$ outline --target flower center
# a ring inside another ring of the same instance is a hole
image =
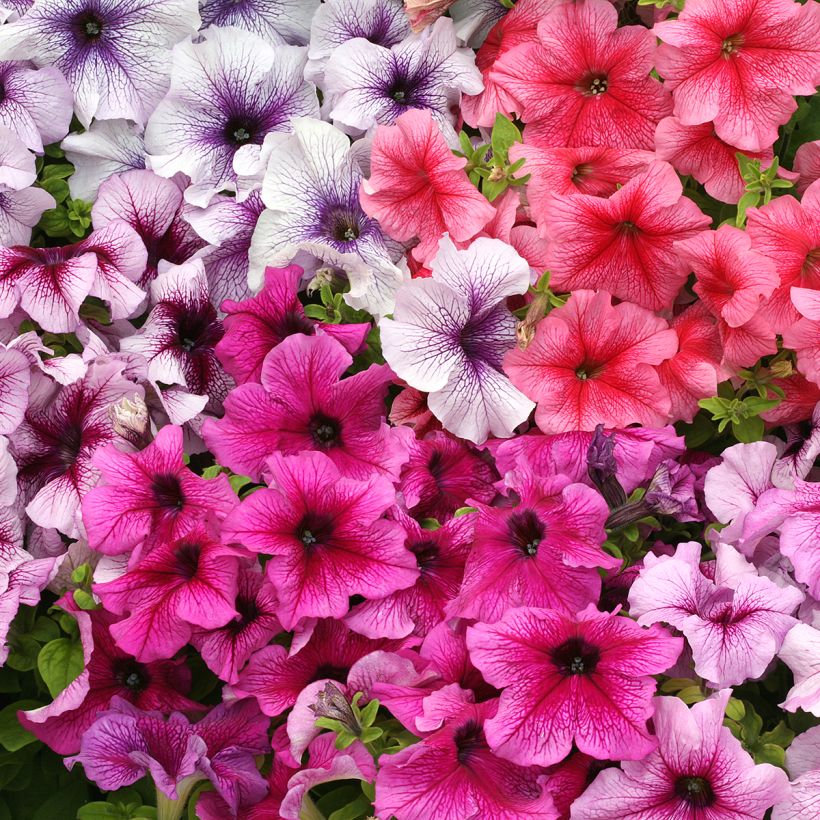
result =
[[[329,231],[332,238],[339,242],[346,243],[352,242],[359,238],[361,231],[357,216],[344,209],[337,209],[330,212],[329,223]]]
[[[233,635],[240,633],[246,627],[254,622],[260,613],[255,599],[241,596],[236,599],[235,607],[240,616],[228,624],[228,628]]]
[[[340,426],[337,420],[332,419],[321,414],[317,414],[309,421],[309,430],[312,438],[315,445],[322,449],[327,449],[339,443],[340,433]]]
[[[721,47],[721,55],[724,59],[728,59],[733,55],[737,53],[738,49],[742,42],[742,35],[738,34],[735,34],[723,40]]]
[[[422,570],[430,569],[434,564],[439,554],[439,547],[433,542],[428,540],[414,543],[408,543],[407,547],[414,555],[416,559],[418,567]]]
[[[676,795],[692,806],[699,808],[704,808],[713,804],[716,798],[713,790],[708,780],[702,777],[696,776],[685,776],[677,779],[674,788]]]
[[[104,27],[103,22],[93,11],[86,11],[75,18],[75,26],[81,38],[90,43],[98,42],[103,32]]]
[[[638,233],[639,229],[637,225],[631,221],[627,220],[618,224],[618,228],[622,234],[630,235],[634,235]]]
[[[597,96],[606,92],[608,87],[608,82],[606,77],[596,77],[591,80],[588,91],[591,96]]]
[[[406,83],[401,80],[397,80],[390,88],[388,91],[388,95],[397,103],[401,106],[408,106],[411,101],[411,93],[406,84]]]
[[[196,575],[198,571],[201,552],[201,546],[197,543],[184,541],[177,546],[175,555],[177,570],[180,575],[189,580],[193,579]]]
[[[215,309],[209,304],[200,308],[180,310],[177,314],[176,331],[176,343],[185,353],[196,355],[209,351],[223,335],[224,331],[221,324],[218,320]]]
[[[62,430],[61,437],[55,453],[58,462],[66,468],[72,467],[76,461],[82,448],[82,430],[80,426],[75,424],[70,424]]]
[[[533,510],[528,509],[516,511],[509,517],[507,524],[509,534],[513,545],[525,555],[531,557],[536,555],[540,544],[546,533],[546,527]]]
[[[233,117],[228,120],[224,127],[224,136],[228,143],[240,146],[256,141],[255,137],[258,129],[247,118]]]
[[[180,484],[178,477],[172,474],[160,474],[153,477],[151,483],[151,487],[156,502],[159,507],[176,512],[182,509],[185,503],[185,497]]]
[[[332,536],[332,519],[327,516],[311,512],[307,512],[303,517],[296,529],[295,536],[303,545],[309,553],[318,545],[326,544]]]
[[[573,168],[571,177],[573,181],[591,174],[593,170],[593,166],[588,163],[581,163]]]
[[[487,743],[482,729],[475,721],[470,721],[457,730],[453,738],[457,751],[457,758],[460,764],[466,764],[475,753],[487,748]]]
[[[594,671],[600,659],[600,651],[581,637],[573,637],[551,651],[551,659],[561,675],[565,677],[580,675],[589,675]]]
[[[116,682],[121,686],[127,689],[134,694],[138,694],[148,688],[150,682],[150,678],[144,665],[134,660],[128,659],[122,659],[115,662],[114,667],[114,677]]]

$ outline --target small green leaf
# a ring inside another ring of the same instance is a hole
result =
[[[37,617],[34,626],[30,632],[29,635],[41,643],[47,643],[52,640],[59,638],[61,634],[59,626],[53,619],[47,616],[42,615]]]
[[[242,489],[248,485],[253,483],[251,477],[235,474],[229,476],[229,483],[234,492],[238,495]]]
[[[756,416],[732,422],[732,433],[739,442],[746,443],[751,443],[762,439],[765,431],[763,420]]]
[[[734,698],[730,698],[727,704],[726,713],[726,717],[735,721],[741,721],[745,714],[745,706],[741,700]]]
[[[756,763],[768,763],[785,769],[785,751],[781,746],[766,743],[756,747],[754,750],[754,759]]]
[[[59,638],[48,643],[41,650],[37,660],[37,667],[53,698],[55,697],[80,675],[84,667],[83,649],[81,643],[67,638]]]
[[[37,665],[37,658],[40,651],[40,643],[33,637],[27,634],[14,637],[11,642],[11,650],[6,662],[9,667],[20,672],[27,672],[33,670]]]
[[[514,123],[502,114],[497,112],[495,121],[492,129],[491,142],[494,158],[503,164],[507,164],[509,148],[516,142],[521,141],[521,133]]]
[[[205,468],[202,472],[202,478],[209,479],[215,478],[220,475],[224,472],[224,468],[220,464],[215,464]]]
[[[36,700],[24,699],[10,704],[0,711],[0,743],[8,752],[15,752],[32,743],[36,742],[37,738],[22,727],[17,718],[18,710],[27,711],[38,708],[44,704]]]
[[[99,608],[99,605],[94,598],[93,595],[86,590],[77,588],[73,591],[72,596],[75,602],[79,608],[85,611],[91,611]]]
[[[477,512],[478,510],[477,508],[469,506],[465,506],[457,509],[454,513],[453,517],[457,518],[468,514]]]

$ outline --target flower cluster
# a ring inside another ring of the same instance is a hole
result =
[[[811,0],[0,0],[0,688],[9,702],[0,712],[0,817],[240,820],[811,820],[820,814],[820,281],[820,1]]]

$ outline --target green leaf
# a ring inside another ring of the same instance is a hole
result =
[[[732,422],[732,433],[739,442],[746,443],[751,443],[762,439],[765,431],[763,419],[756,416]]]
[[[761,735],[761,740],[763,743],[772,744],[785,748],[789,746],[796,735],[785,723],[784,721],[780,721],[775,728]]]
[[[27,711],[45,705],[39,701],[28,699],[23,699],[15,702],[5,707],[0,713],[0,743],[8,752],[15,752],[32,743],[37,741],[36,737],[22,727],[17,718],[17,710]]]
[[[494,158],[501,163],[507,164],[509,148],[516,142],[521,141],[521,133],[514,123],[502,114],[497,112],[495,121],[492,130],[491,143]]]
[[[34,626],[30,632],[30,636],[34,638],[41,643],[46,643],[60,637],[61,632],[57,623],[52,618],[42,615],[37,617]]]
[[[11,644],[12,648],[7,660],[7,665],[11,668],[21,672],[27,672],[36,668],[37,664],[37,658],[40,651],[40,643],[33,637],[27,634],[13,637]]]
[[[472,143],[469,136],[466,132],[462,131],[459,134],[459,140],[461,151],[465,157],[469,157],[473,153],[473,148]]]
[[[69,198],[70,194],[69,188],[67,182],[63,179],[56,177],[52,178],[47,178],[39,180],[39,186],[52,195],[58,204],[62,203]]]
[[[371,801],[363,794],[352,802],[334,811],[328,816],[328,820],[358,820],[358,818],[367,817],[370,813]]]
[[[84,667],[83,651],[81,643],[67,638],[59,638],[48,643],[41,649],[37,662],[38,669],[52,697],[55,697],[80,675]]]
[[[754,753],[754,759],[756,763],[768,763],[785,769],[785,750],[780,746],[772,744],[764,744],[755,748]]]
[[[229,477],[229,483],[234,492],[238,495],[242,489],[248,485],[253,483],[251,477],[235,474],[230,476]]]
[[[49,236],[56,238],[64,237],[69,229],[67,217],[65,210],[60,208],[54,208],[44,212],[37,226]]]
[[[207,479],[211,479],[215,478],[220,475],[224,472],[224,468],[218,464],[214,464],[204,469],[201,474],[203,478]]]
[[[75,780],[48,797],[39,807],[30,820],[53,820],[59,817],[72,817],[76,815],[88,798],[88,784],[83,780]]]
[[[99,608],[99,605],[94,598],[93,595],[86,590],[77,588],[73,591],[72,596],[77,606],[84,611],[91,611]]]
[[[377,699],[372,699],[368,704],[359,711],[359,720],[361,725],[366,728],[372,726],[375,721],[379,708],[380,704]]]
[[[768,399],[751,396],[744,399],[743,402],[751,415],[759,415],[778,406],[780,402],[780,399]]]
[[[469,506],[465,506],[457,509],[454,513],[453,517],[457,518],[468,514],[477,512],[478,510],[477,508]]]
[[[735,721],[741,721],[745,714],[745,706],[741,700],[734,698],[730,698],[727,704],[726,713],[726,717]]]

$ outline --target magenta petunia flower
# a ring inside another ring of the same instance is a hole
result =
[[[411,586],[420,575],[415,557],[404,545],[404,534],[400,525],[382,518],[383,513],[395,503],[395,493],[389,479],[373,474],[362,482],[343,477],[331,459],[321,452],[306,451],[297,456],[272,455],[268,463],[273,487],[251,494],[226,520],[223,527],[223,538],[274,558],[266,564],[267,573],[277,590],[280,605],[278,614],[285,629],[291,629],[303,617],[342,617],[349,610],[349,598],[355,594],[377,599]]]
[[[415,745],[383,758],[376,780],[376,811],[381,816],[392,816],[400,820],[425,820],[434,816],[437,820],[462,820],[466,818],[516,818],[520,820],[556,820],[559,816],[548,788],[545,770],[528,764],[516,765],[491,752],[485,733],[498,707],[497,701],[475,704],[455,699],[442,727]]]
[[[301,46],[308,42],[311,19],[319,6],[320,0],[200,0],[200,11],[203,27],[212,26],[232,26],[250,31],[272,43],[283,41]]]
[[[143,395],[143,388],[123,376],[124,363],[111,360],[98,360],[90,366],[85,377],[59,389],[51,395],[40,396],[28,406],[24,420],[12,437],[12,452],[17,463],[22,497],[27,506],[26,513],[35,524],[57,529],[75,539],[81,532],[80,507],[82,497],[97,483],[100,473],[91,461],[96,448],[110,442],[117,442],[127,448],[128,444],[115,430],[109,414],[110,408],[122,399]]]
[[[189,641],[195,626],[208,629],[222,627],[238,615],[235,606],[238,570],[238,559],[235,552],[215,541],[205,528],[198,526],[173,540],[165,541],[156,546],[133,567],[114,580],[94,585],[94,590],[108,611],[129,616],[111,626],[111,633],[120,648],[144,662],[170,658]]]
[[[691,647],[696,673],[718,687],[738,685],[750,678],[759,678],[780,648],[783,639],[797,621],[792,615],[805,596],[793,586],[782,588],[766,577],[760,576],[730,545],[718,544],[714,582],[705,575],[700,566],[701,545],[696,542],[679,544],[674,556],[646,554],[643,567],[629,590],[630,613],[642,625],[663,622],[680,629]]]
[[[479,624],[468,629],[467,642],[471,658],[488,682],[502,690],[497,714],[484,725],[489,745],[499,756],[523,764],[551,765],[562,760],[570,751],[573,741],[579,750],[601,759],[640,759],[657,745],[645,723],[653,715],[652,698],[656,683],[651,676],[666,671],[677,660],[684,642],[656,625],[646,630],[628,619],[600,611],[591,606],[573,617],[554,610],[525,607],[509,611],[498,624]]]
[[[304,273],[301,267],[294,265],[285,268],[266,268],[263,288],[258,294],[241,302],[229,300],[222,304],[222,310],[227,314],[224,320],[225,334],[216,347],[216,352],[225,369],[239,385],[249,382],[261,382],[263,361],[268,353],[288,336],[295,334],[312,335],[319,328],[340,342],[351,355],[357,353],[371,327],[367,324],[328,324],[318,323],[305,316],[303,307],[298,298],[299,285]]]
[[[496,495],[494,484],[498,476],[491,463],[485,460],[469,445],[439,431],[433,431],[423,439],[417,438],[411,441],[409,460],[402,470],[398,488],[402,493],[407,510],[417,519],[431,517],[443,522],[450,518],[457,509],[467,505],[467,498],[488,504]]]
[[[307,336],[297,333],[286,338],[266,356],[262,369],[261,384],[247,383],[233,389],[225,402],[225,417],[218,421],[208,420],[203,426],[203,436],[218,460],[236,472],[257,479],[263,474],[266,460],[273,453],[294,454],[314,451],[326,455],[342,475],[367,481],[376,473],[396,479],[408,456],[409,430],[388,427],[385,421],[384,399],[393,375],[387,366],[376,365],[347,378],[339,378],[350,366],[352,358],[342,345],[328,335]]]
[[[608,0],[588,0],[583,3],[557,4],[544,15],[538,25],[538,41],[520,43],[501,54],[490,73],[490,79],[499,85],[520,104],[522,120],[526,123],[527,140],[544,147],[589,146],[653,150],[655,127],[660,120],[671,113],[672,104],[668,91],[650,73],[654,65],[655,35],[642,26],[618,26],[617,10]]]
[[[466,249],[460,251],[446,235],[432,263],[432,277],[412,280],[398,291],[393,317],[380,320],[381,341],[385,358],[396,373],[412,387],[428,392],[428,407],[450,433],[477,443],[483,443],[489,436],[510,437],[517,426],[526,420],[535,405],[517,389],[501,371],[502,357],[515,345],[515,320],[505,304],[506,297],[525,293],[530,281],[529,265],[510,246],[496,239],[478,238]]]
[[[191,674],[183,659],[142,663],[117,647],[109,629],[119,618],[101,609],[87,611],[79,610],[68,595],[59,604],[76,619],[84,654],[84,670],[49,705],[19,714],[22,725],[60,755],[73,754],[80,750],[81,738],[100,712],[109,708],[115,698],[121,698],[142,710],[158,710],[166,713],[174,710],[197,711],[204,708],[184,695],[190,690]]]
[[[403,526],[405,533],[405,546],[415,557],[420,573],[414,585],[381,598],[375,597],[354,606],[344,620],[349,627],[369,637],[402,638],[412,635],[423,636],[444,619],[446,604],[456,596],[463,577],[465,560],[473,540],[473,516],[465,516],[451,519],[435,530],[424,529],[408,515],[397,509],[390,515]]]
[[[142,327],[134,335],[123,338],[119,346],[123,352],[141,354],[148,361],[148,380],[166,385],[181,385],[190,396],[200,397],[207,411],[219,411],[230,387],[230,381],[217,360],[214,348],[225,332],[209,296],[208,285],[201,260],[194,260],[182,265],[171,267],[151,283],[151,299],[153,307]]]
[[[552,273],[551,285],[560,290],[605,289],[617,297],[655,311],[669,309],[686,280],[688,268],[673,250],[673,243],[693,236],[709,226],[710,220],[691,200],[683,196],[681,181],[668,163],[653,162],[642,172],[634,176],[621,188],[607,198],[585,195],[553,196],[543,205],[541,229],[550,241],[548,265]]]
[[[153,442],[139,453],[126,453],[111,445],[98,449],[91,460],[102,476],[104,483],[87,494],[83,501],[83,519],[89,544],[94,549],[110,556],[132,550],[150,537],[152,543],[178,538],[196,524],[205,520],[211,515],[221,521],[239,502],[224,473],[208,480],[196,475],[183,463],[183,432],[180,426],[167,425],[161,428]]]
[[[137,282],[140,288],[147,289],[157,275],[160,262],[176,265],[184,262],[205,245],[182,217],[183,188],[174,180],[166,180],[147,170],[133,170],[111,176],[101,184],[92,209],[92,217],[95,228],[101,228],[120,218],[131,226],[141,238],[148,254],[146,266]]]
[[[820,79],[820,10],[816,4],[801,4],[787,0],[771,0],[763,4],[756,0],[700,0],[686,7],[675,20],[657,23],[652,30],[663,42],[657,52],[657,68],[674,97],[674,112],[684,125],[695,125],[712,121],[719,137],[739,149],[758,151],[769,148],[777,137],[777,128],[788,120],[796,108],[794,94],[813,94]]]
[[[192,645],[196,647],[206,664],[220,679],[230,684],[237,682],[240,670],[255,651],[269,644],[272,637],[282,630],[275,613],[278,606],[275,590],[258,568],[240,564],[235,605],[238,616],[222,627],[206,630],[195,630],[191,638]]]
[[[654,725],[659,747],[642,760],[625,759],[620,768],[605,768],[572,806],[572,820],[608,820],[615,817],[625,820],[646,820],[650,818],[690,818],[694,820],[735,820],[742,817],[762,817],[771,806],[787,798],[790,792],[788,780],[783,770],[767,763],[757,765],[740,743],[722,723],[731,690],[725,689],[689,709],[678,697],[659,697],[654,699]]]
[[[74,94],[74,109],[83,126],[88,127],[92,119],[131,119],[142,126],[167,89],[171,46],[195,32],[199,23],[196,0],[171,0],[161,3],[150,0],[35,0],[31,8],[18,20],[4,26],[0,31],[0,58],[32,60],[39,66],[55,65],[65,77]]]
[[[304,49],[283,45],[270,45],[252,33],[235,28],[208,28],[203,33],[204,40],[197,43],[183,42],[175,47],[170,90],[151,116],[146,127],[145,139],[152,169],[168,177],[182,171],[191,179],[191,186],[185,192],[186,200],[201,207],[207,205],[215,193],[225,190],[235,190],[236,176],[233,167],[234,154],[243,146],[261,146],[266,133],[288,129],[292,117],[318,115],[318,103],[313,86],[304,81],[303,72],[307,56]]]

